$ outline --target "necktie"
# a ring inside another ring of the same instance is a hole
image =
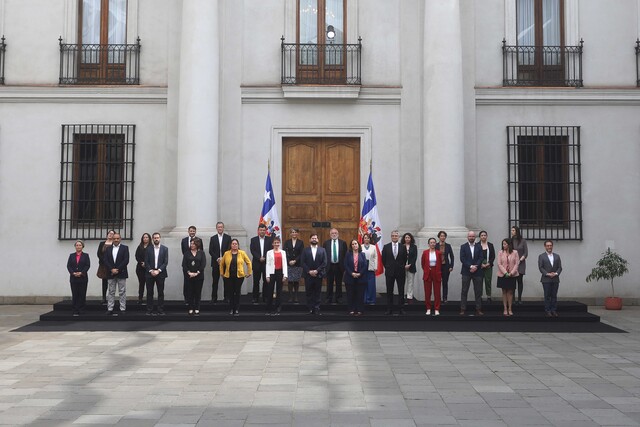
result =
[[[393,246],[393,252],[394,258],[397,258],[398,251],[397,248],[397,243],[394,243]]]
[[[333,240],[333,258],[332,262],[335,263],[339,262],[338,261],[337,244],[337,240]]]

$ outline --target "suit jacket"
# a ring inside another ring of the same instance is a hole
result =
[[[525,259],[520,261],[518,269],[520,275],[524,275],[526,272],[526,259],[528,256],[528,252],[527,241],[523,238],[519,241],[513,240],[513,249],[517,251],[521,257],[525,256]]]
[[[253,270],[252,263],[247,254],[242,250],[238,250],[236,261],[237,266],[236,271],[236,278],[243,278],[249,276],[253,274]],[[221,275],[225,278],[230,278],[230,269],[233,257],[231,250],[227,250],[223,255],[220,261],[220,269]],[[245,271],[245,265],[246,267],[246,274]]]
[[[489,255],[488,259],[484,257],[484,250],[483,253],[482,260],[487,260],[491,267],[493,267],[496,255],[494,246],[491,242],[487,242]],[[479,243],[482,251],[482,247],[480,243]]]
[[[417,247],[415,244],[411,244],[407,253],[407,259],[406,263],[410,265],[410,267],[408,271],[412,273],[416,273],[417,253]],[[401,247],[406,250],[406,246],[404,243]]]
[[[455,259],[451,244],[445,242],[444,257],[444,263],[441,265],[445,268],[454,268]],[[443,252],[440,246],[440,242],[437,242],[435,248],[435,249],[440,251],[442,253]]]
[[[337,264],[339,265],[340,269],[344,270],[344,264],[345,256],[348,250],[347,245],[345,241],[341,239],[337,239],[338,253],[338,260]],[[323,247],[326,253],[327,257],[327,261],[328,265],[333,264],[332,257],[332,245],[333,239],[329,239],[324,242]]]
[[[79,262],[76,262],[76,253],[74,252],[69,255],[67,265],[67,269],[70,275],[70,284],[84,284],[88,283],[88,277],[87,273],[90,267],[90,259],[87,253],[82,252]],[[72,274],[76,272],[82,272],[82,277],[77,277]]]
[[[295,260],[296,262],[294,266],[297,267],[301,267],[301,258],[304,247],[304,243],[298,238],[294,247],[293,242],[290,238],[284,244],[283,249],[287,254],[287,258],[289,262]]]
[[[480,268],[483,257],[482,247],[478,242],[474,246],[474,252],[472,257],[470,246],[468,242],[462,245],[460,249],[461,274],[464,276],[476,276],[482,274],[482,269]],[[470,272],[470,267],[473,265],[477,266],[477,269],[474,274]]]
[[[318,247],[315,260],[312,255],[311,246],[304,248],[301,258],[301,262],[305,279],[305,281],[315,281],[320,280],[326,275],[327,259],[326,251],[322,247]],[[313,277],[309,275],[309,271],[317,269],[318,273],[317,277]]]
[[[353,252],[349,251],[344,258],[344,276],[343,280],[345,284],[366,284],[368,281],[368,262],[366,256],[364,252],[358,252],[358,266],[357,271],[354,267],[354,263]],[[354,278],[352,275],[353,272],[361,273],[360,277]]]
[[[272,249],[272,237],[268,236],[265,236],[264,241],[264,250],[261,254],[260,247],[260,240],[259,236],[256,236],[251,239],[250,244],[250,251],[252,255],[253,259],[253,264],[256,266],[260,264],[260,257],[265,257],[266,262],[266,253]]]
[[[129,250],[127,246],[123,244],[120,244],[116,259],[114,262],[113,256],[113,252],[114,246],[112,245],[105,251],[104,258],[104,264],[107,268],[107,278],[115,278],[124,279],[128,278],[127,266],[129,262]],[[118,269],[119,271],[117,275],[112,275],[111,270],[113,269]]]
[[[211,257],[211,266],[219,265],[217,260],[223,256],[225,252],[231,249],[231,237],[227,233],[223,233],[222,240],[222,251],[220,248],[220,239],[217,233],[210,238],[209,247],[209,253]]]
[[[435,249],[436,259],[436,266],[432,269],[430,265],[430,250],[428,249],[423,251],[421,258],[421,264],[423,271],[423,280],[427,280],[431,275],[435,282],[441,282],[442,278],[442,270],[441,265],[442,255],[439,250]]]
[[[150,273],[151,270],[157,269],[161,270],[160,274],[156,277],[164,278],[168,277],[167,273],[168,257],[168,248],[161,244],[160,247],[158,259],[158,266],[155,265],[155,260],[154,245],[152,244],[147,247],[145,255],[145,276],[149,278],[152,277]]]
[[[510,254],[503,250],[498,252],[498,270],[497,277],[504,277],[505,273],[509,273],[510,277],[515,277],[519,275],[518,270],[518,266],[520,262],[520,255],[515,250]]]
[[[185,276],[188,280],[196,282],[204,280],[204,271],[207,265],[206,260],[206,256],[202,250],[197,250],[195,257],[190,250],[189,250],[183,254],[182,267]],[[190,278],[187,274],[187,272],[195,273],[196,272],[200,272],[196,277]]]
[[[382,260],[385,271],[385,276],[392,277],[398,277],[405,274],[405,267],[407,260],[407,251],[402,243],[398,242],[398,253],[395,259],[393,255],[393,251],[392,242],[391,242],[383,246],[382,255]]]
[[[544,253],[540,254],[538,258],[538,266],[540,271],[542,275],[541,280],[542,283],[559,283],[559,276],[562,271],[562,266],[560,257],[557,253],[553,252],[554,261],[552,266],[545,251]],[[554,277],[549,277],[545,275],[551,272],[556,272],[558,275]]]
[[[266,255],[266,273],[267,277],[275,273],[275,254],[273,249],[268,251]],[[285,251],[281,250],[280,253],[282,257],[282,269],[283,277],[286,278],[288,277],[288,260],[287,255]]]

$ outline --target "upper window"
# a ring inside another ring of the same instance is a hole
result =
[[[126,44],[126,36],[127,0],[80,0],[80,11],[79,15],[81,22],[79,26],[80,32],[80,44]]]
[[[564,4],[563,0],[517,0],[516,6],[517,20],[517,46],[564,46]],[[553,62],[555,58],[550,57],[546,58],[548,62]]]
[[[101,239],[109,228],[119,230],[125,239],[130,239],[132,231],[133,183],[133,170],[135,125],[63,125],[61,153],[61,163],[59,239]]]
[[[524,237],[530,239],[582,240],[581,176],[580,163],[580,128],[561,126],[508,126],[508,182],[509,226],[520,226]]]

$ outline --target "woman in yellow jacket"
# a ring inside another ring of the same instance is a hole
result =
[[[220,273],[227,282],[231,292],[230,297],[230,315],[239,316],[238,309],[242,284],[245,277],[249,278],[252,274],[252,264],[250,259],[245,252],[239,249],[239,243],[237,239],[231,239],[231,249],[225,252],[220,261]],[[246,274],[245,272],[246,265]]]

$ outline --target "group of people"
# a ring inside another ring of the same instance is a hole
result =
[[[266,226],[260,223],[257,235],[250,240],[250,256],[239,248],[239,241],[224,233],[224,223],[218,222],[209,243],[213,281],[211,302],[218,303],[219,281],[223,277],[223,303],[229,304],[229,315],[239,315],[240,292],[244,279],[253,276],[252,302],[259,305],[261,296],[268,315],[279,315],[281,311],[283,285],[288,285],[289,301],[297,305],[300,280],[304,278],[307,305],[310,314],[320,315],[322,282],[326,281],[325,304],[342,304],[344,282],[349,315],[362,316],[366,304],[376,304],[376,272],[381,262],[385,272],[387,308],[385,315],[404,314],[403,305],[412,303],[418,253],[413,234],[405,233],[401,239],[398,230],[391,231],[391,242],[383,246],[380,259],[372,235],[365,234],[360,242],[355,238],[348,244],[339,237],[339,230],[330,229],[330,237],[321,246],[316,233],[309,235],[309,245],[305,247],[297,229],[291,229],[290,238],[283,243],[279,237],[268,236]],[[138,287],[138,304],[144,304],[144,289],[148,315],[164,315],[164,283],[167,276],[168,248],[161,244],[161,234],[156,232],[151,235],[144,233],[135,252]],[[462,281],[460,315],[465,315],[469,287],[473,284],[476,314],[482,316],[482,294],[484,285],[487,301],[491,303],[491,285],[496,252],[485,230],[479,233],[480,241],[476,243],[476,233],[470,230],[467,242],[460,247],[460,256]],[[431,237],[420,259],[423,274],[426,314],[439,316],[442,302],[447,302],[449,277],[454,267],[455,259],[451,245],[446,242],[447,232],[439,231],[437,240]],[[104,242],[100,242],[97,253],[99,262],[98,277],[102,279],[102,296],[109,315],[114,315],[116,288],[119,293],[119,312],[126,313],[126,281],[128,277],[129,249],[122,243],[120,234],[110,229]],[[528,248],[517,227],[513,227],[511,238],[503,239],[497,258],[497,287],[502,289],[503,313],[506,317],[513,315],[513,304],[521,303]],[[190,315],[199,315],[204,278],[207,262],[202,241],[196,234],[196,226],[189,226],[187,237],[181,240],[184,301]],[[84,242],[78,240],[67,264],[71,283],[73,314],[77,317],[85,306],[90,260],[84,250]],[[548,240],[538,261],[545,297],[545,310],[548,316],[557,316],[557,294],[561,264],[560,257],[553,252],[553,242]],[[397,288],[398,300],[394,305],[394,292]]]

